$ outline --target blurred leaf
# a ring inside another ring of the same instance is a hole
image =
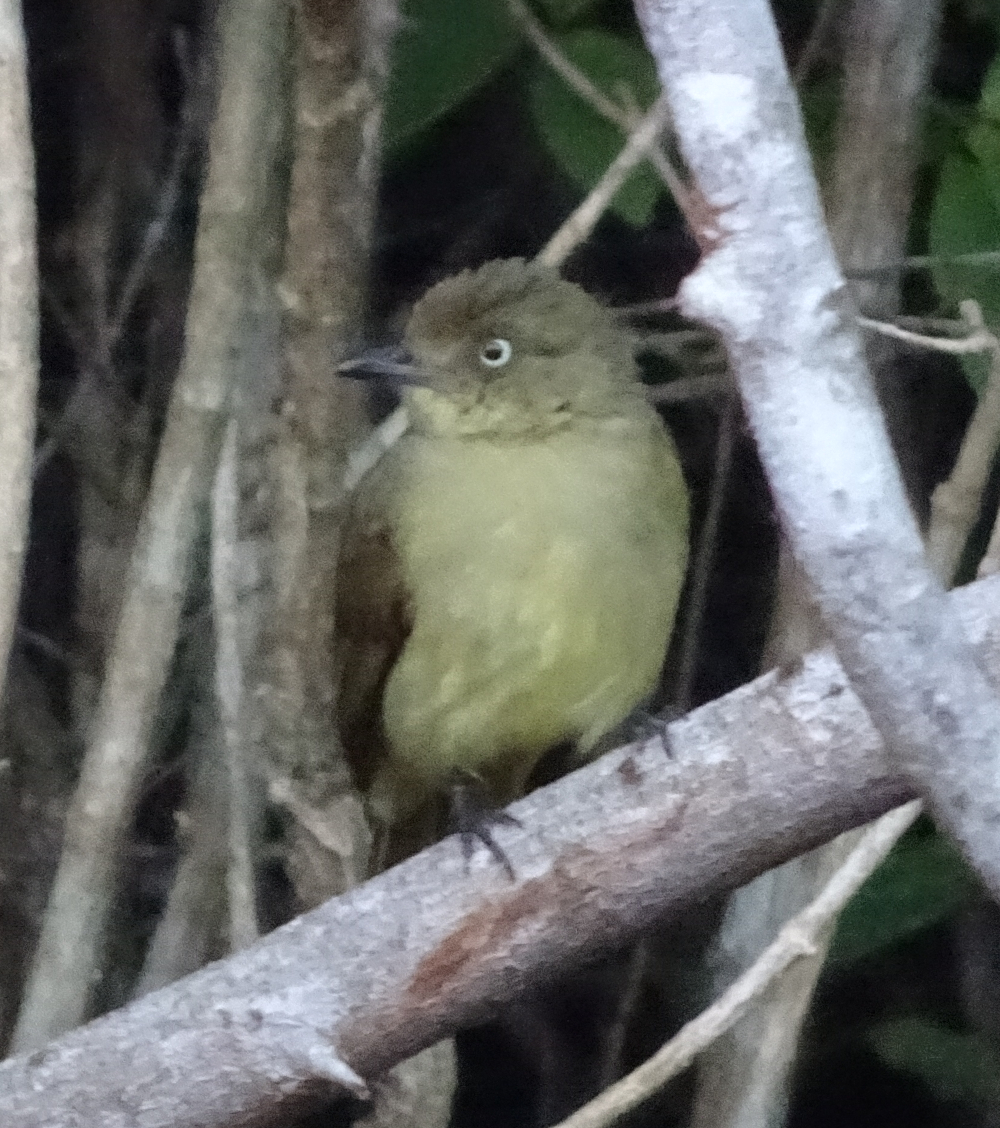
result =
[[[830,963],[850,963],[882,952],[922,930],[947,919],[971,899],[978,889],[976,879],[954,847],[945,839],[935,834],[907,836],[858,892],[841,915],[830,951]]]
[[[840,82],[835,76],[823,76],[809,84],[800,94],[800,102],[807,143],[812,156],[817,178],[822,183],[825,179],[826,168],[833,155],[835,146],[835,129],[840,106]]]
[[[964,136],[974,117],[972,108],[966,104],[940,95],[932,91],[928,93],[922,127],[921,154],[922,164],[938,169],[948,157],[954,154],[956,147],[956,138]]]
[[[385,145],[390,152],[466,100],[500,71],[520,48],[521,38],[511,19],[504,0],[404,0],[402,25],[396,35],[385,115]]]
[[[980,94],[978,113],[981,120],[994,124],[1000,124],[1000,58],[994,60],[984,79]]]
[[[960,1033],[925,1019],[910,1017],[881,1024],[868,1033],[867,1040],[880,1059],[887,1065],[920,1078],[939,1099],[946,1101],[962,1100],[971,1103],[990,1106],[1000,1097],[1000,1063],[992,1049],[983,1039],[974,1034]]]
[[[931,213],[929,243],[931,254],[944,256],[1000,250],[1000,63],[994,62],[985,80],[975,120],[967,131],[963,148],[945,157]],[[980,266],[942,262],[932,268],[935,285],[943,297],[955,303],[969,297],[978,301],[989,325],[1000,326],[1000,263]],[[970,382],[978,393],[984,385],[989,364],[985,356],[963,357],[963,367]]]
[[[984,20],[990,23],[994,29],[1000,30],[1000,0],[964,0],[965,17],[970,23]]]
[[[568,176],[585,193],[592,189],[625,144],[625,133],[602,117],[545,64],[539,63],[532,83],[531,106],[533,117],[544,143]],[[628,92],[642,111],[649,107],[660,91],[653,60],[639,43],[601,30],[583,29],[554,37],[559,48],[607,96],[622,104],[622,92]],[[663,185],[651,167],[644,161],[631,175],[611,203],[612,210],[635,227],[648,225]]]
[[[566,28],[592,13],[602,0],[539,0],[539,7],[543,12],[549,24],[558,28]]]

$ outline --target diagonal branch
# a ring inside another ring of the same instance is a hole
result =
[[[775,939],[746,972],[733,982],[714,1003],[685,1025],[654,1056],[564,1120],[556,1128],[604,1128],[659,1090],[692,1063],[698,1053],[714,1042],[749,1010],[773,982],[798,960],[810,958],[825,951],[830,925],[921,812],[921,801],[915,800],[882,816],[866,830],[844,863],[838,868],[812,902],[783,925]]]
[[[668,108],[662,94],[631,132],[623,148],[588,195],[553,235],[539,254],[537,260],[547,266],[559,267],[574,249],[586,240],[630,173],[645,157],[670,118]]]
[[[314,1105],[330,1094],[331,1076],[369,1078],[551,977],[636,934],[667,914],[716,893],[913,797],[911,786],[894,773],[876,734],[831,651],[813,652],[795,672],[773,672],[670,725],[670,756],[658,741],[616,750],[514,806],[523,830],[506,830],[503,845],[518,875],[513,883],[483,854],[465,871],[458,845],[451,838],[296,920],[247,950],[82,1028],[35,1054],[0,1063],[0,1122],[7,1128],[90,1128],[111,1107],[140,1128],[220,1128],[238,1122],[246,1128],[274,1123],[279,1109]],[[980,661],[1000,677],[1000,578],[991,578],[950,596]]]

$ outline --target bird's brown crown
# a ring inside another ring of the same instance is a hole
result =
[[[458,429],[466,433],[494,430],[519,433],[548,429],[578,417],[616,415],[633,402],[639,389],[629,339],[610,313],[580,287],[560,278],[555,271],[518,259],[492,261],[475,270],[468,270],[436,284],[415,306],[406,331],[406,342],[420,370],[424,387],[411,394],[416,419]]]

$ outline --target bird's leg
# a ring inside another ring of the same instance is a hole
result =
[[[463,854],[467,865],[474,851],[476,840],[480,841],[502,867],[512,881],[517,879],[512,864],[500,845],[495,841],[492,828],[496,826],[520,826],[519,821],[504,810],[497,808],[489,795],[485,782],[478,774],[468,769],[456,767],[451,770],[449,793],[449,820],[452,832],[460,835]]]
[[[369,857],[368,876],[376,876],[402,859],[393,847],[393,832],[400,819],[398,783],[395,775],[383,765],[370,785],[365,796],[365,810],[372,832],[372,844]]]
[[[672,755],[669,726],[680,714],[669,705],[658,713],[654,713],[640,705],[630,714],[625,723],[625,729],[628,740],[644,744],[655,739],[660,740],[668,756]]]

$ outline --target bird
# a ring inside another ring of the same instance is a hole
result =
[[[524,794],[544,756],[561,746],[582,762],[646,700],[658,684],[683,584],[688,552],[688,495],[675,443],[643,391],[629,335],[612,311],[552,269],[524,259],[501,259],[439,281],[414,304],[400,350],[378,352],[343,367],[396,380],[410,422],[404,434],[363,478],[351,498],[340,541],[335,618],[338,664],[336,711],[341,741],[383,841],[382,865],[392,864],[439,834],[442,806],[461,780],[475,780],[496,810]]]

